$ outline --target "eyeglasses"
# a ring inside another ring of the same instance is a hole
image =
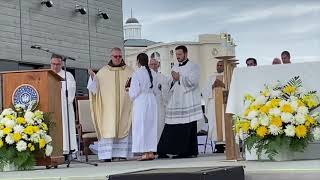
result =
[[[113,55],[114,58],[122,58],[122,55]]]
[[[61,65],[61,63],[51,63],[51,65],[57,66]]]

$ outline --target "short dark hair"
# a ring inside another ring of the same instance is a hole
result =
[[[63,57],[60,55],[56,54],[52,54],[51,59],[55,58],[63,60]]]
[[[288,56],[290,58],[291,57],[289,51],[283,51],[281,54],[281,56],[284,55]]]
[[[186,46],[182,45],[178,46],[174,49],[177,50],[181,50],[179,49],[183,50],[184,53],[187,53],[188,51]]]
[[[250,58],[246,59],[246,65],[248,61],[253,60],[255,64],[257,64],[257,60],[254,58]]]

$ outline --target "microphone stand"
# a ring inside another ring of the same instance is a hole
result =
[[[69,151],[67,155],[67,168],[71,167],[70,166],[71,161],[75,161],[81,163],[90,164],[88,165],[99,166],[97,165],[99,164],[95,163],[84,162],[73,159],[72,154],[74,151],[75,153],[75,149],[72,149],[71,151],[71,143],[70,130],[70,126],[69,107],[69,102],[68,98],[69,98],[68,90],[67,71],[67,59],[75,61],[75,58],[74,58],[60,54],[54,52],[49,50],[50,49],[44,49],[40,47],[42,46],[31,46],[31,48],[40,50],[53,54],[58,55],[62,57],[64,74],[65,76],[64,81],[65,79],[65,90],[66,108],[67,115],[68,131],[68,147],[69,145],[68,151]],[[80,145],[80,142],[79,140],[79,144]],[[80,139],[80,138],[81,137],[77,138]],[[79,148],[81,147],[79,146]]]

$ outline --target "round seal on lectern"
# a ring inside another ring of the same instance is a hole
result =
[[[33,108],[36,108],[39,102],[39,95],[37,91],[32,85],[27,84],[23,84],[19,86],[18,86],[13,93],[12,98],[12,104],[15,105],[20,104],[25,106],[25,108],[29,108],[30,105],[33,105]],[[30,109],[33,110],[35,109]]]

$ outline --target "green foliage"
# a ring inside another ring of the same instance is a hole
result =
[[[7,164],[11,163],[15,164],[13,165],[19,169],[17,170],[28,170],[32,169],[35,165],[36,163],[35,158],[33,153],[29,151],[19,152],[13,146],[7,147],[4,146],[0,148],[0,170]]]
[[[274,160],[274,155],[275,157],[278,153],[279,155],[279,150],[288,149],[290,153],[291,152],[304,152],[305,149],[308,145],[311,140],[311,135],[309,135],[305,138],[288,137],[283,134],[283,135],[274,136],[270,135],[262,139],[258,137],[255,135],[250,136],[244,141],[246,149],[251,152],[252,148],[256,149],[256,152],[259,160],[260,159],[262,154],[266,154],[270,160]]]
[[[297,76],[293,77],[293,78],[289,80],[287,84],[291,86],[298,87],[302,87],[302,81],[299,76]]]

